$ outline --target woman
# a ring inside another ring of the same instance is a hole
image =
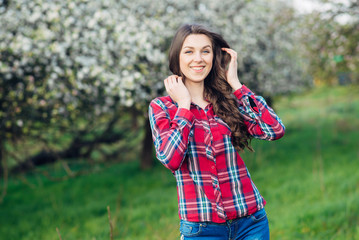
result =
[[[247,148],[251,150],[250,143],[251,138],[274,140],[281,138],[284,134],[284,127],[280,119],[266,103],[262,97],[257,96],[239,81],[237,74],[237,54],[219,34],[210,31],[199,25],[184,25],[177,30],[171,45],[169,55],[169,67],[173,74],[164,80],[164,84],[169,96],[159,97],[150,102],[149,115],[157,157],[162,164],[171,170],[176,179],[177,184],[181,239],[219,239],[269,239],[269,233],[268,222],[264,208],[266,203],[255,186],[245,165],[238,152]]]

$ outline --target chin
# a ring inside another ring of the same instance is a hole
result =
[[[207,78],[208,74],[200,76],[185,76],[185,80],[187,80],[193,82],[201,82],[205,80]]]
[[[196,83],[203,82],[205,78],[189,78],[187,76],[185,80],[188,81]]]

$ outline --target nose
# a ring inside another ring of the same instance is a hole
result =
[[[197,52],[194,57],[194,61],[199,62],[201,62],[203,60],[202,57],[201,53],[199,52]]]

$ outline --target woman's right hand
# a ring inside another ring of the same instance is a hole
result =
[[[189,110],[190,109],[191,99],[190,93],[184,84],[181,77],[180,77],[176,75],[172,75],[170,76],[164,80],[164,84],[167,92],[172,99],[176,102],[177,102],[179,108],[185,108]]]

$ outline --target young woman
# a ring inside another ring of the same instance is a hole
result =
[[[281,138],[284,134],[284,126],[279,118],[261,96],[257,96],[239,81],[237,74],[237,54],[219,34],[210,31],[200,25],[184,25],[178,29],[173,39],[169,54],[169,67],[173,74],[164,80],[164,84],[169,96],[159,97],[150,102],[149,111],[150,120],[157,157],[162,164],[172,171],[177,181],[179,216],[181,220],[180,230],[182,239],[226,240],[231,239],[269,239],[269,231],[268,222],[264,208],[266,203],[254,184],[246,167],[238,152],[246,148],[251,150],[250,141],[252,137],[267,140],[275,140]]]

